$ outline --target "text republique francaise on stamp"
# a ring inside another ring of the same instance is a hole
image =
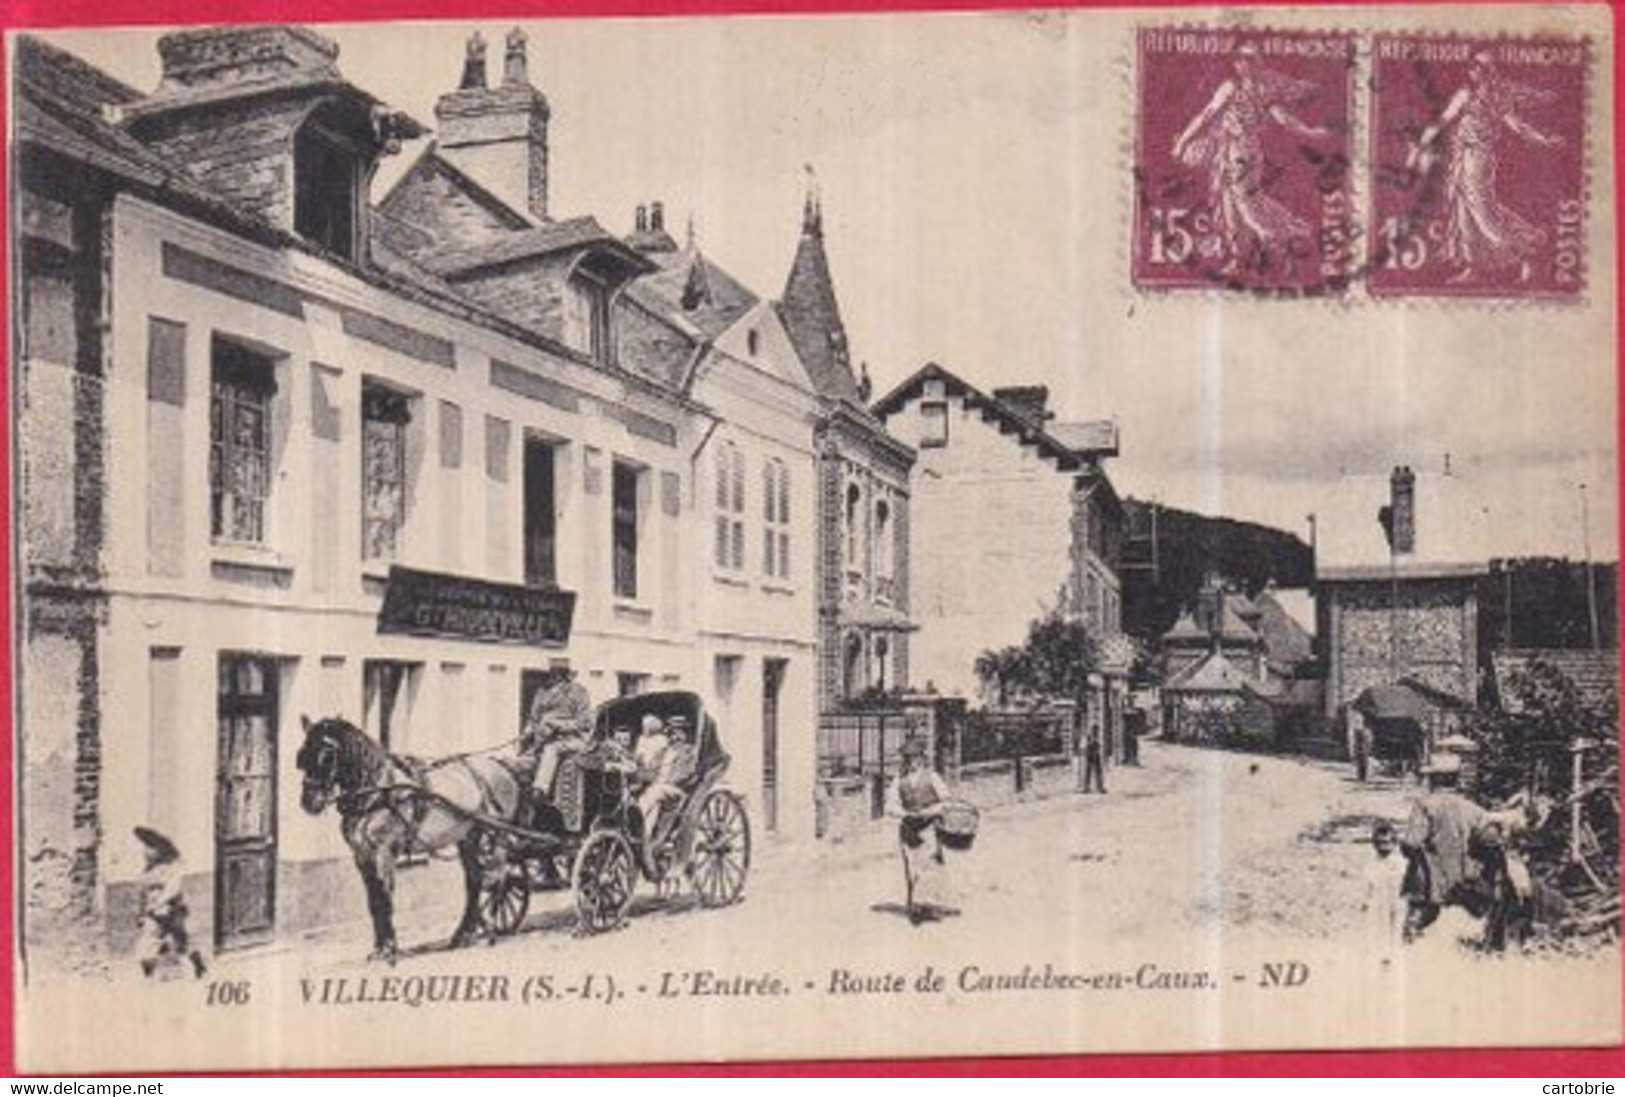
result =
[[[1588,46],[1583,40],[1556,38],[1437,37],[1383,33],[1372,40],[1372,165],[1369,290],[1374,296],[1576,297],[1585,283],[1585,220],[1584,99]]]
[[[1133,277],[1136,286],[1155,289],[1226,288],[1295,296],[1339,292],[1347,285],[1353,267],[1352,112],[1356,41],[1350,34],[1161,27],[1141,29],[1138,40],[1136,195]]]

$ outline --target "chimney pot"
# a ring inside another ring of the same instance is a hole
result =
[[[476,30],[467,41],[464,67],[459,90],[482,90],[487,89],[486,44],[481,34]]]
[[[1391,479],[1391,498],[1390,502],[1391,544],[1394,554],[1409,554],[1415,551],[1416,508],[1415,493],[1415,474],[1408,465],[1395,466]]]
[[[650,204],[649,213],[649,231],[658,232],[664,231],[664,210],[662,201],[655,201]]]
[[[640,204],[636,206],[635,217],[635,232],[642,233],[648,230],[648,221],[647,210],[644,204]]]
[[[507,34],[503,84],[528,84],[528,63],[525,33],[516,26]]]

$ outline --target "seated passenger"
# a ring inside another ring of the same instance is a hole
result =
[[[604,769],[613,771],[626,775],[635,775],[638,767],[633,745],[633,735],[630,726],[621,723],[612,728],[602,747],[602,765]]]
[[[644,823],[647,848],[657,846],[665,839],[670,820],[662,817],[672,815],[669,809],[683,798],[682,786],[693,778],[698,762],[697,749],[693,741],[691,724],[686,716],[680,714],[672,717],[665,726],[658,755],[649,769],[639,771],[647,775],[648,785],[639,796],[638,803]],[[640,756],[643,745],[640,741]]]

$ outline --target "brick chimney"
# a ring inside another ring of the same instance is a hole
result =
[[[1390,525],[1391,531],[1391,546],[1394,554],[1409,554],[1415,552],[1415,475],[1409,466],[1396,466],[1391,475]]]
[[[437,149],[440,156],[518,210],[527,211],[542,221],[547,219],[549,132],[550,108],[545,97],[529,82],[527,44],[525,34],[516,27],[506,36],[502,81],[495,87],[486,86],[485,43],[477,33],[469,39],[460,88],[439,98],[435,110],[438,126]]]
[[[1047,386],[1017,386],[994,388],[992,395],[999,401],[1036,425],[1042,426],[1046,422],[1054,417],[1054,413],[1047,410],[1048,391]]]
[[[212,27],[167,34],[158,43],[163,75],[157,93],[160,97],[194,89],[219,89],[296,75],[309,75],[314,78],[340,79],[336,64],[339,49],[333,41],[307,28],[295,26],[265,26],[257,27]]]

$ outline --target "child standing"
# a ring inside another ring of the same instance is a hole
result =
[[[165,835],[146,827],[136,827],[134,833],[145,847],[146,867],[139,881],[142,891],[139,953],[141,970],[147,978],[156,977],[183,957],[190,962],[195,978],[202,978],[208,969],[200,952],[191,947],[186,922],[189,913],[181,888],[183,866],[177,847]]]
[[[1407,858],[1398,851],[1398,836],[1394,824],[1380,820],[1373,828],[1371,842],[1376,858],[1368,864],[1365,876],[1365,911],[1367,944],[1384,968],[1390,967],[1396,959],[1403,941],[1407,917],[1407,901],[1402,891],[1408,866]]]

